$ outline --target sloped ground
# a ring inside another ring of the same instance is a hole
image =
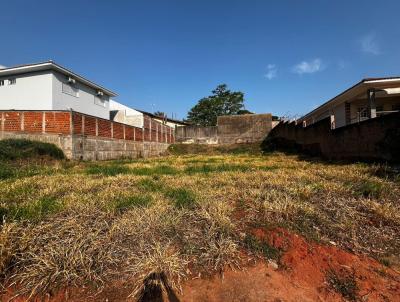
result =
[[[400,235],[399,175],[392,168],[382,165],[326,163],[277,153],[262,155],[242,148],[219,151],[217,156],[207,149],[207,155],[175,155],[158,159],[93,163],[63,163],[46,167],[45,172],[17,178],[11,175],[0,182],[0,211],[5,219],[0,231],[0,271],[5,292],[3,301],[15,295],[22,301],[30,297],[77,301],[123,301],[127,300],[160,301],[160,296],[170,301],[337,301],[344,299],[358,301],[395,301],[400,294],[399,265]]]

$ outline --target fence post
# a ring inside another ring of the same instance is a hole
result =
[[[4,136],[4,125],[5,121],[4,112],[1,112],[1,138],[5,137]]]
[[[43,111],[42,114],[42,133],[46,133],[46,111]]]
[[[73,135],[74,133],[74,126],[73,115],[73,111],[71,107],[70,112],[70,134]]]
[[[24,113],[22,110],[21,114],[20,123],[20,127],[22,133],[24,130]]]

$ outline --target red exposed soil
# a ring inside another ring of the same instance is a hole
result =
[[[278,268],[261,261],[243,271],[237,272],[229,271],[224,274],[224,280],[216,276],[208,280],[200,279],[187,282],[183,289],[182,301],[194,302],[241,301],[257,302],[266,301],[343,301],[344,299],[341,295],[330,288],[327,282],[327,271],[335,272],[339,276],[354,276],[358,288],[356,299],[363,301],[400,301],[400,273],[383,266],[375,260],[362,255],[356,255],[342,250],[334,246],[327,246],[314,243],[308,243],[304,238],[282,229],[271,231],[266,231],[262,229],[256,229],[251,233],[260,240],[265,241],[275,247],[284,251]]]
[[[195,279],[187,281],[183,287],[183,294],[178,296],[178,300],[165,298],[151,301],[159,301],[212,302],[227,301],[231,302],[302,301],[345,301],[341,294],[333,290],[327,282],[327,271],[335,272],[336,276],[353,276],[357,286],[356,301],[400,301],[400,273],[384,266],[374,260],[363,255],[357,255],[342,250],[332,245],[328,246],[308,242],[302,237],[282,229],[277,229],[273,231],[266,231],[262,229],[255,229],[251,232],[257,239],[267,242],[271,245],[283,251],[278,267],[261,260],[241,271],[226,270],[223,277],[217,275],[207,279]],[[87,298],[81,298],[86,291],[81,289],[77,290],[70,289],[68,297],[63,290],[52,297],[47,297],[43,301],[128,301],[129,291],[120,284],[116,283],[95,297]],[[2,301],[8,301],[4,295]],[[23,298],[17,301],[25,301]]]

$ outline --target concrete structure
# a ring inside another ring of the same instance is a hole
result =
[[[110,100],[110,120],[142,128],[144,125],[144,115],[143,113],[139,111],[122,104],[114,100]]]
[[[94,83],[75,73],[51,61],[41,63],[18,66],[4,69],[0,69],[0,110],[72,110],[96,116],[102,118],[109,119],[109,98],[117,95],[115,93],[99,85]]]
[[[187,143],[210,144],[223,144],[246,143],[261,142],[268,134],[272,128],[272,115],[268,113],[269,114],[249,114],[241,115],[221,116],[217,118],[217,126],[212,127],[190,126],[176,128],[176,138],[177,142]]]
[[[181,127],[189,124],[185,122],[173,119],[166,117],[161,117],[145,111],[134,109],[115,101],[116,100],[110,100],[110,118],[111,120],[131,125],[138,127],[143,127],[144,121],[146,117],[173,128],[177,127]]]
[[[179,120],[173,119],[166,116],[165,117],[161,117],[152,113],[140,110],[137,109],[137,111],[141,112],[142,114],[151,118],[170,127],[176,127],[174,128],[186,126],[190,125],[190,123]]]
[[[69,159],[100,160],[122,158],[131,158],[157,156],[164,154],[170,144],[175,142],[174,129],[145,117],[143,128],[136,127],[72,111],[0,111],[0,139],[11,138],[23,138],[53,143],[60,147]]]
[[[382,160],[396,162],[400,162],[400,112],[396,112],[374,118],[367,119],[363,121],[334,129],[331,128],[331,121],[329,117],[321,120],[304,128],[301,124],[282,122],[273,129],[263,144],[266,149],[280,149],[301,152],[311,155],[319,156],[330,159],[367,160]]]
[[[330,118],[332,128],[339,128],[351,124],[360,122],[367,119],[391,113],[400,110],[400,77],[395,77],[391,78],[374,78],[364,79],[355,85],[340,94],[299,119],[297,122],[306,127],[325,118]]]

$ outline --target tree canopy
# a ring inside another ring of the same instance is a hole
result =
[[[212,95],[201,99],[198,102],[188,113],[188,121],[192,122],[192,123],[204,126],[215,126],[217,123],[217,117],[223,115],[233,115],[246,113],[250,112],[244,109],[244,94],[241,92],[230,91],[225,83],[220,85],[218,85],[216,89],[212,91]]]
[[[153,114],[159,117],[163,117],[162,118],[166,117],[166,114],[164,112],[160,111],[155,111]]]

